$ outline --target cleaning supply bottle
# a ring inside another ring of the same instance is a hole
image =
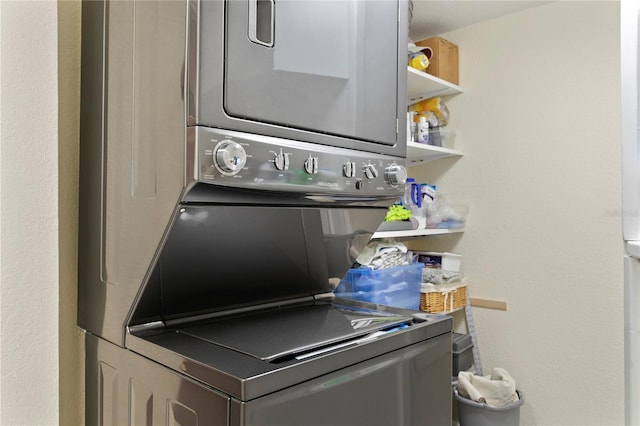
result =
[[[424,143],[428,144],[429,142],[429,124],[425,116],[421,116],[418,123],[417,127],[418,137],[417,142],[420,143]]]
[[[421,186],[415,182],[415,178],[407,178],[405,184],[405,192],[402,201],[403,206],[408,209],[409,209],[413,206],[421,207],[421,203],[422,199],[421,194]]]
[[[408,59],[408,65],[413,68],[418,70],[423,71],[429,66],[430,62],[427,55],[422,52],[418,52],[410,55]]]
[[[409,109],[411,111],[415,111],[421,114],[428,112],[433,112],[440,126],[446,126],[450,117],[450,113],[449,110],[440,97],[434,97],[419,102],[410,106]]]
[[[421,189],[421,185],[415,182],[415,178],[406,178],[405,191],[403,199],[403,206],[411,212],[412,229],[425,228],[426,224],[426,219],[425,208],[422,202]]]

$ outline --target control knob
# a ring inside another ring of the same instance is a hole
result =
[[[369,163],[364,166],[364,174],[367,179],[374,179],[378,177],[378,171],[374,164],[370,163]]]
[[[273,161],[275,166],[277,170],[281,171],[285,171],[289,169],[289,153],[286,153],[281,150],[277,153],[274,153],[274,159]]]
[[[235,175],[246,165],[247,155],[245,149],[238,143],[230,140],[223,140],[217,144],[214,150],[213,162],[217,169],[224,175]]]
[[[385,173],[385,179],[391,186],[396,187],[400,185],[404,185],[406,181],[407,177],[407,171],[405,167],[401,165],[396,164],[392,164],[386,168]]]
[[[318,157],[314,157],[310,155],[304,163],[304,169],[307,174],[317,174],[318,172]]]
[[[349,161],[343,164],[343,175],[348,178],[354,178],[356,175],[356,166],[355,162],[351,161]]]

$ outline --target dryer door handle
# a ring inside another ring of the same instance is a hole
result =
[[[274,47],[275,9],[275,0],[248,0],[249,12],[248,35],[250,40],[253,42],[269,48]]]

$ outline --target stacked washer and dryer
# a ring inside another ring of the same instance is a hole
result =
[[[376,230],[390,205],[402,194],[406,176],[405,159],[407,4],[404,0],[331,2],[308,0],[160,1],[89,1],[83,2],[79,326],[86,331],[86,424],[205,425],[439,425],[451,422],[451,318],[335,298],[332,290]]]

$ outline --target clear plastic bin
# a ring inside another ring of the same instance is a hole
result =
[[[334,292],[336,296],[340,297],[407,309],[419,310],[422,273],[423,263],[415,263],[396,267],[374,270],[363,268],[354,268],[349,270]]]

